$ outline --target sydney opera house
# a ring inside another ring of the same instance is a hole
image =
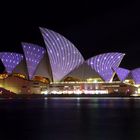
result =
[[[36,44],[26,43],[22,43],[23,55],[15,52],[0,52],[0,59],[3,64],[5,68],[4,72],[0,74],[0,87],[15,93],[20,94],[100,94],[123,93],[139,93],[140,77],[140,67],[133,70],[130,70],[120,67],[119,66],[125,55],[124,53],[116,52],[112,52],[100,54],[92,57],[86,60],[84,58],[76,47],[70,41],[60,34],[51,30],[44,28],[40,28],[41,33],[43,37],[45,44],[44,48]]]

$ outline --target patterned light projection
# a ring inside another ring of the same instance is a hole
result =
[[[23,55],[22,54],[7,52],[1,52],[0,54],[0,58],[4,66],[7,73],[11,74],[15,68],[23,59]]]
[[[106,53],[95,56],[87,60],[88,66],[89,64],[92,68],[93,69],[98,73],[99,73],[99,74],[103,79],[104,80],[109,82],[112,78],[114,73],[113,72],[112,68],[117,67],[118,67],[122,60],[125,54],[121,53],[115,53],[111,52],[113,53]]]
[[[119,67],[115,67],[117,68],[113,68],[116,73],[121,81],[124,81],[130,72],[128,69],[121,68]]]
[[[22,43],[22,45],[26,61],[28,71],[29,77],[29,79],[32,79],[36,70],[38,65],[43,57],[45,53],[45,49],[37,45],[29,43]]]
[[[78,66],[84,62],[84,58],[83,57],[76,47],[67,39],[63,36],[58,33],[55,32],[51,30],[44,28],[40,28],[42,34],[45,42],[49,57],[52,70],[53,78],[54,81],[58,81],[60,80],[71,71],[78,67]]]
[[[131,71],[132,77],[135,82],[135,84],[140,84],[140,68],[137,68]]]

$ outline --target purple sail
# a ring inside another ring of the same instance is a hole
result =
[[[121,53],[111,52],[113,53],[106,53],[95,56],[87,60],[88,66],[89,64],[92,68],[93,69],[98,73],[99,73],[99,74],[104,80],[109,82],[112,78],[113,76],[113,72],[112,68],[114,67],[118,67],[120,64],[125,54]]]
[[[1,52],[0,54],[0,58],[4,66],[7,73],[11,74],[15,68],[23,59],[23,55],[22,54],[7,52]]]
[[[121,81],[124,81],[130,72],[128,69],[121,68],[119,67],[115,67],[117,68],[113,68],[116,73]]]
[[[83,57],[76,47],[67,39],[63,36],[58,33],[55,32],[51,30],[44,28],[40,28],[42,34],[46,45],[46,47],[49,57],[52,70],[53,77],[54,81],[58,81],[60,80],[69,73],[76,68],[85,61]]]
[[[135,82],[135,84],[140,84],[140,68],[137,68],[131,71],[131,73],[132,77]]]
[[[37,68],[37,67],[39,64],[45,53],[45,49],[37,45],[29,43],[22,43],[22,45],[26,61],[28,71],[29,77],[29,79],[32,79]]]

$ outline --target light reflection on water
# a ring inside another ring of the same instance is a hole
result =
[[[45,106],[43,107],[47,108],[51,103],[52,107],[58,107],[56,108],[62,107],[67,108],[72,107],[70,106],[81,108],[79,107],[85,106],[83,107],[96,108],[129,108],[131,107],[140,108],[140,98],[134,97],[135,98],[131,97],[57,97],[47,98],[46,96],[45,101]]]
[[[48,98],[42,99],[22,99],[14,100],[16,99],[4,100],[0,100],[0,120],[2,120],[0,126],[0,134],[3,140],[10,140],[8,139],[21,140],[109,140],[107,139],[116,140],[135,140],[139,139],[140,129],[140,98],[115,98],[104,97],[106,98],[98,97],[76,97],[64,98],[66,97],[58,98]]]
[[[73,108],[77,109],[84,108],[96,108],[94,109],[103,108],[113,109],[118,108],[140,108],[140,98],[136,97],[46,97],[43,99],[30,99],[0,99],[0,104],[3,104],[4,102],[8,104],[4,105],[5,106],[0,105],[0,108],[8,108],[10,104],[10,108],[16,109],[14,108],[18,108],[17,109],[28,107],[26,108],[37,108],[41,107],[46,108]]]

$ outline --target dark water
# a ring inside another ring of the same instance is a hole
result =
[[[41,99],[13,100],[0,100],[0,140],[140,140],[140,99],[138,98],[128,99],[130,98],[53,98],[49,99]]]

